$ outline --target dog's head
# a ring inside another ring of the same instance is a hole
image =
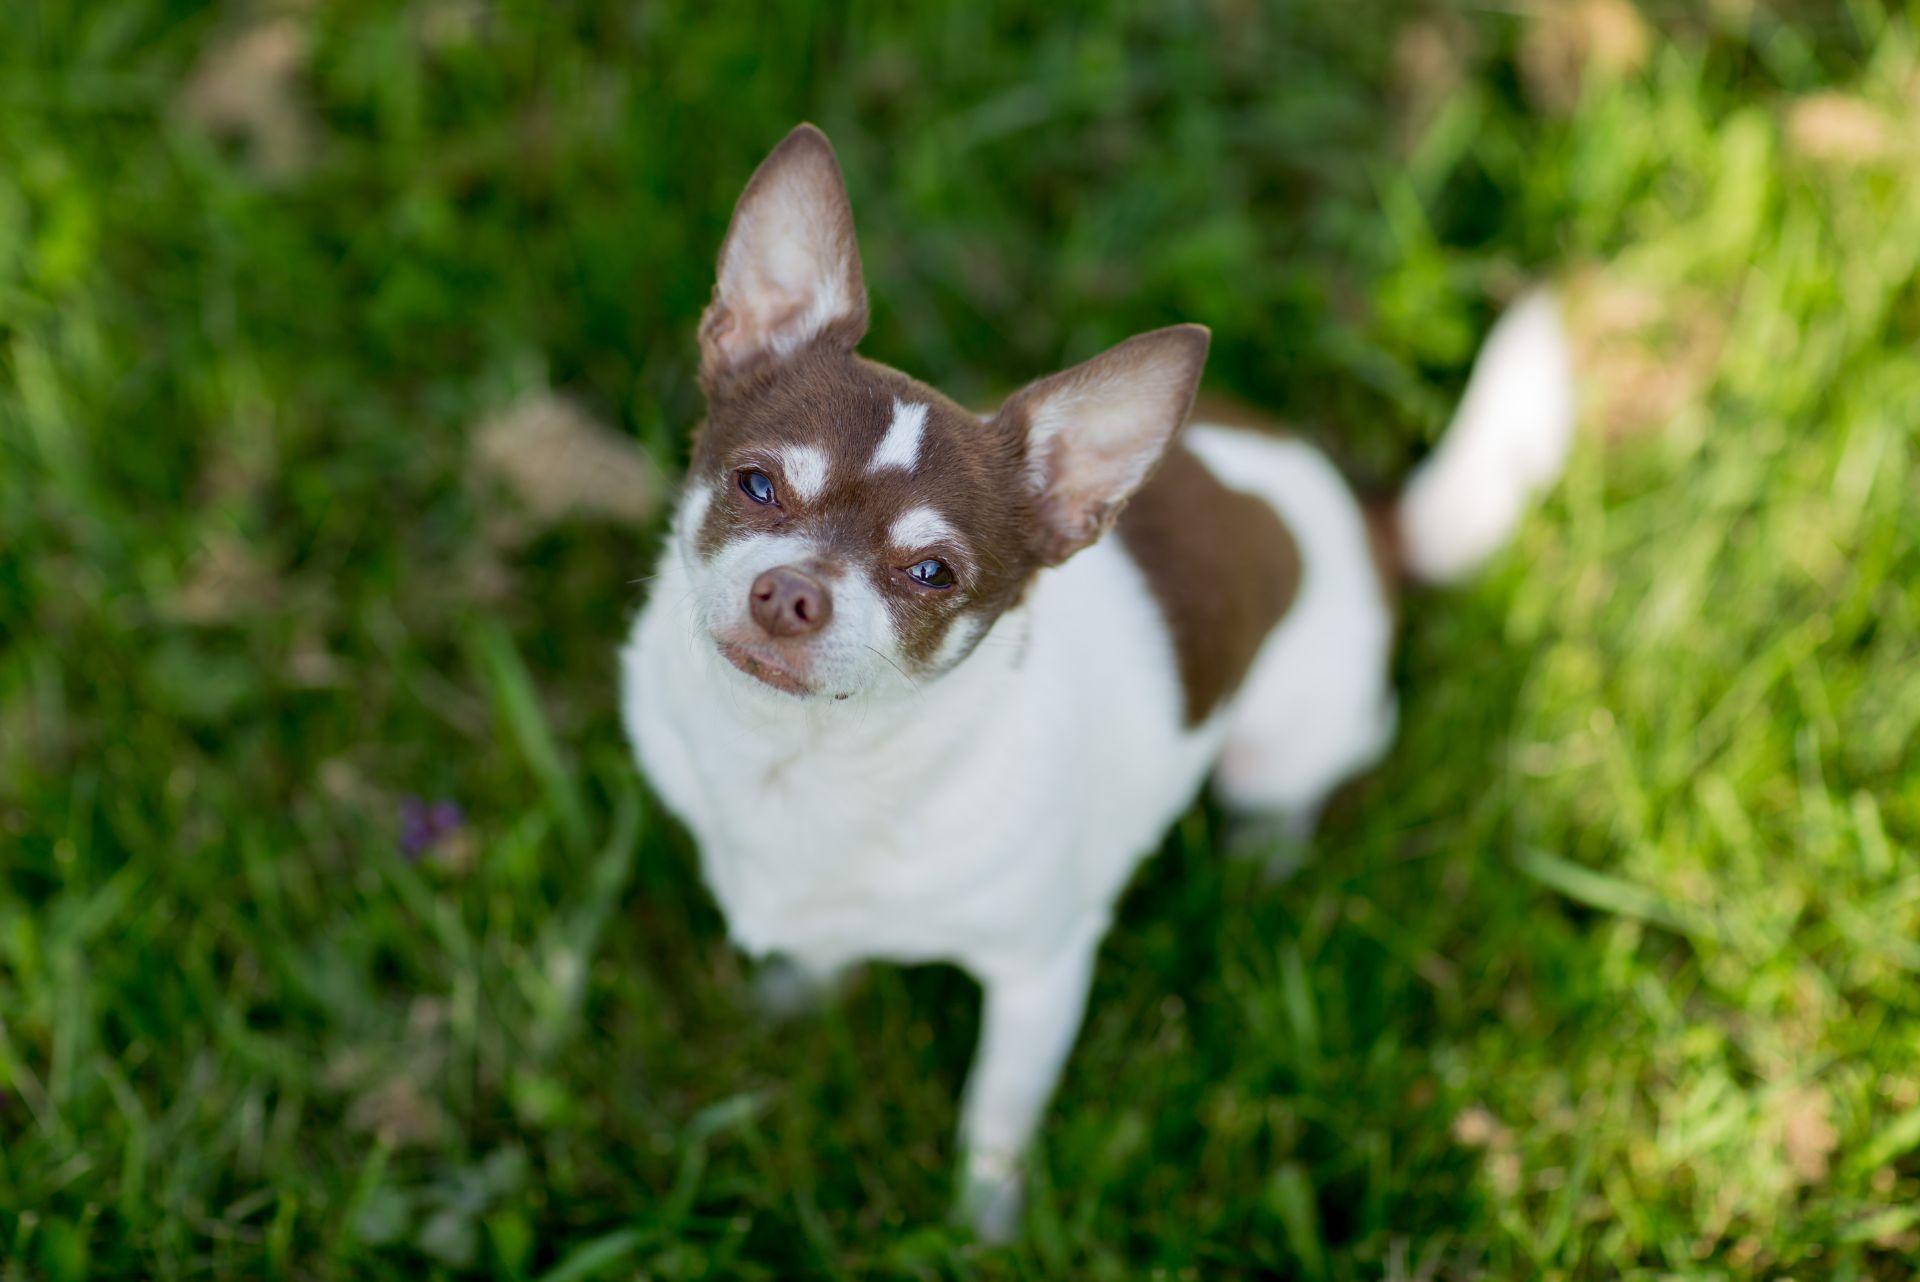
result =
[[[845,188],[830,143],[817,129],[802,124],[762,162],[737,204],[720,256],[714,297],[700,324],[701,376],[709,413],[695,443],[678,529],[693,577],[694,613],[716,647],[737,669],[788,695],[834,698],[916,686],[956,667],[1043,566],[1057,564],[1099,538],[1152,469],[1190,408],[1208,347],[1205,328],[1182,325],[1136,336],[1086,363],[1028,385],[985,420],[920,382],[854,354],[869,319],[861,263]]]

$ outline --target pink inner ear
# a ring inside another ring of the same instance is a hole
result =
[[[1117,514],[1121,505],[1116,503],[1074,504],[1064,502],[1058,497],[1043,493],[1037,505],[1042,527],[1036,539],[1035,551],[1045,562],[1058,563],[1097,540]]]
[[[766,356],[784,357],[831,330],[848,334],[856,342],[865,325],[866,299],[852,217],[836,162],[824,137],[803,125],[765,160],[743,193],[721,251],[714,299],[702,328],[703,367],[710,374]]]
[[[788,356],[832,327],[864,318],[864,298],[851,292],[858,288],[856,272],[851,281],[844,262],[827,261],[816,264],[811,275],[797,282],[775,279],[764,270],[767,265],[749,258],[735,265],[731,252],[701,334],[711,357],[723,364],[740,364],[761,355]],[[743,255],[755,247],[743,247]]]
[[[733,312],[716,302],[710,308],[701,325],[701,336],[708,344],[718,347],[728,347],[737,327]]]
[[[1191,405],[1208,344],[1205,330],[1197,326],[1178,326],[1135,337],[1079,366],[1033,384],[1010,400],[1007,409],[1024,419],[1029,451],[1029,472],[1043,526],[1041,553],[1056,562],[1097,539],[1154,468]]]
[[[1154,389],[1132,387],[1124,380],[1109,377],[1080,380],[1037,402],[1030,411],[1030,442],[1035,452],[1033,481],[1038,491],[1039,509],[1059,559],[1099,538],[1163,453],[1185,407],[1174,407],[1169,397],[1144,394]]]
[[[797,321],[803,309],[802,303],[769,295],[755,300],[754,311],[747,312],[716,302],[709,312],[709,319],[702,327],[702,337],[709,349],[727,364],[739,365],[762,353],[783,354],[813,334],[797,337],[790,342],[782,342],[782,335],[798,334]]]

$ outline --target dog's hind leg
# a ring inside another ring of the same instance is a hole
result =
[[[1388,671],[1394,628],[1390,591],[1374,554],[1366,513],[1344,478],[1323,453],[1303,442],[1198,426],[1187,435],[1190,448],[1224,481],[1269,503],[1287,525],[1301,552],[1300,588],[1286,615],[1264,643],[1237,696],[1215,773],[1215,793],[1233,811],[1283,823],[1297,839],[1307,836],[1332,789],[1375,762],[1391,742],[1398,717]]]

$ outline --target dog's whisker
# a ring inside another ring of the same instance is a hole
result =
[[[863,643],[864,647],[879,657],[896,671],[902,679],[917,695],[920,691],[920,686],[903,668],[890,657],[880,650],[872,645]]]

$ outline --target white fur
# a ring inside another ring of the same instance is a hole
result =
[[[935,673],[945,673],[968,654],[973,645],[977,642],[985,625],[975,617],[967,616],[955,621],[949,628],[939,648],[929,666]]]
[[[787,446],[779,452],[781,470],[789,493],[802,502],[814,502],[824,491],[829,465],[828,457],[822,449],[814,446]]]
[[[928,409],[926,404],[905,402],[897,398],[893,402],[893,412],[888,429],[869,461],[868,471],[899,469],[911,472],[917,467]]]
[[[923,506],[910,509],[897,518],[889,528],[889,539],[895,547],[906,550],[922,549],[945,541],[952,541],[956,536],[952,525],[936,510]]]
[[[1309,824],[1330,789],[1377,758],[1394,732],[1390,609],[1370,558],[1362,508],[1331,463],[1307,445],[1220,428],[1193,427],[1187,440],[1221,482],[1270,502],[1294,534],[1303,561],[1300,591],[1234,698],[1199,726],[1188,726],[1170,633],[1141,572],[1114,536],[1040,574],[1024,600],[979,637],[957,625],[941,655],[952,670],[925,682],[871,681],[846,701],[786,697],[742,676],[717,654],[709,628],[744,605],[745,579],[776,558],[809,554],[776,538],[749,539],[705,562],[688,546],[694,523],[682,518],[663,572],[622,656],[624,724],[659,795],[698,837],[703,871],[738,946],[756,955],[780,954],[818,977],[861,959],[956,962],[984,988],[982,1034],[962,1113],[967,1192],[977,1227],[994,1236],[1010,1232],[1018,1210],[1021,1159],[1078,1029],[1094,958],[1118,895],[1217,762],[1225,800]],[[858,575],[837,580],[833,626],[870,639],[885,612],[877,602],[842,607]]]
[[[773,302],[769,310],[775,310],[786,300],[801,300],[802,307],[789,309],[790,320],[768,332],[768,349],[777,356],[785,357],[823,332],[827,325],[851,312],[853,303],[844,286],[845,269],[837,260],[823,254],[819,243],[787,230],[802,223],[796,213],[777,208],[764,224],[773,230],[758,242],[759,259],[754,265],[763,275],[756,284]],[[755,245],[761,220],[749,216],[738,239],[744,245]]]
[[[674,518],[673,526],[676,545],[683,549],[691,549],[695,538],[709,511],[714,494],[713,485],[693,482],[687,485]]]
[[[1448,582],[1470,572],[1507,541],[1516,527],[1530,497],[1558,477],[1572,437],[1574,400],[1571,360],[1555,299],[1542,289],[1519,301],[1495,326],[1478,357],[1460,406],[1437,450],[1412,474],[1397,515],[1403,556],[1410,572],[1429,582]]]
[[[721,659],[716,639],[752,636],[755,628],[749,613],[749,589],[760,574],[777,566],[830,564],[827,550],[800,536],[763,533],[732,540],[704,561],[693,546],[700,520],[712,500],[710,487],[691,486],[675,521],[671,543],[653,587],[652,610],[672,612],[677,628],[697,638],[713,662],[714,692],[725,689],[728,698],[763,698],[798,704],[793,696],[773,692]],[[898,637],[885,604],[864,574],[849,571],[826,579],[832,598],[832,616],[810,647],[811,661],[807,674],[823,699],[908,689]]]
[[[1002,616],[969,658],[944,677],[919,687],[872,692],[856,703],[795,699],[739,678],[683,603],[698,597],[683,557],[669,557],[623,658],[626,725],[661,795],[701,838],[703,864],[738,944],[753,953],[783,952],[819,971],[864,958],[958,961],[981,976],[1017,975],[1106,911],[1135,864],[1188,801],[1222,736],[1219,722],[1188,732],[1167,633],[1139,572],[1113,539],[1040,576],[1025,605]]]

